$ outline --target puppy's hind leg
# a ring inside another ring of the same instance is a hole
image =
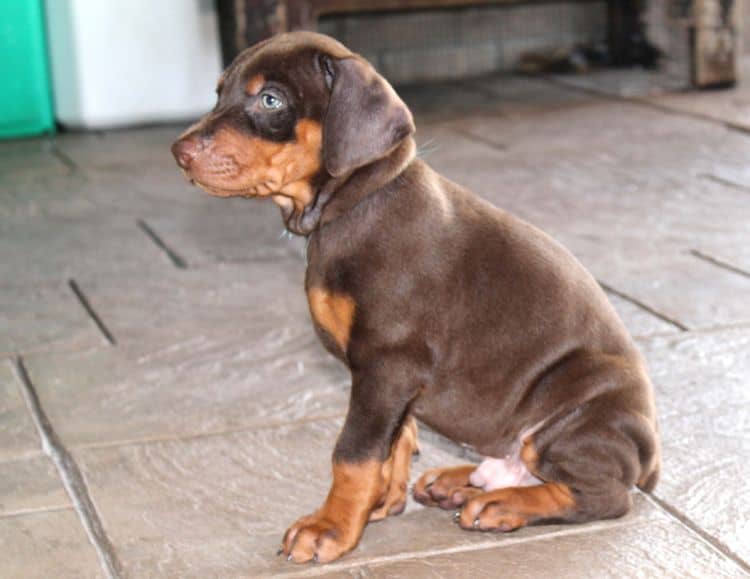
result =
[[[460,526],[467,529],[509,531],[528,525],[557,522],[576,523],[622,516],[631,508],[632,500],[630,489],[643,477],[644,465],[651,464],[656,447],[652,426],[645,417],[618,409],[623,406],[602,398],[560,425],[554,424],[535,435],[536,440],[527,439],[521,452],[521,458],[531,473],[543,482],[532,486],[503,488],[474,496],[466,501],[458,518]]]

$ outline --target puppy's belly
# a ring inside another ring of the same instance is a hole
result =
[[[512,454],[502,458],[485,458],[470,476],[470,485],[480,488],[487,492],[501,488],[536,485],[543,483],[530,472],[518,454]]]

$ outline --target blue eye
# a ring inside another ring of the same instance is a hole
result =
[[[281,99],[270,93],[263,93],[261,96],[261,103],[264,108],[269,109],[277,109],[284,105]]]

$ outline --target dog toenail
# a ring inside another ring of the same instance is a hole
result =
[[[480,524],[480,522],[478,518],[474,520],[473,525],[474,528],[479,528]]]

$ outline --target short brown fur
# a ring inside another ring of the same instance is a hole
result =
[[[621,516],[632,506],[631,487],[653,490],[661,468],[654,393],[641,354],[596,280],[571,253],[544,233],[438,174],[415,155],[413,116],[395,91],[366,61],[329,37],[307,31],[275,36],[243,52],[224,73],[216,108],[175,142],[172,153],[186,175],[215,196],[271,197],[280,207],[287,230],[307,237],[306,287],[313,320],[326,348],[345,363],[351,374],[351,396],[347,416],[333,452],[333,486],[321,509],[293,524],[285,536],[282,551],[295,561],[332,561],[355,546],[367,521],[400,512],[416,435],[414,416],[445,436],[492,458],[517,454],[542,484],[485,491],[470,484],[471,465],[427,472],[416,485],[414,497],[428,505],[462,507],[459,523],[466,528],[512,530],[524,525],[554,521],[574,523]],[[272,106],[263,99],[265,87],[277,97]]]

